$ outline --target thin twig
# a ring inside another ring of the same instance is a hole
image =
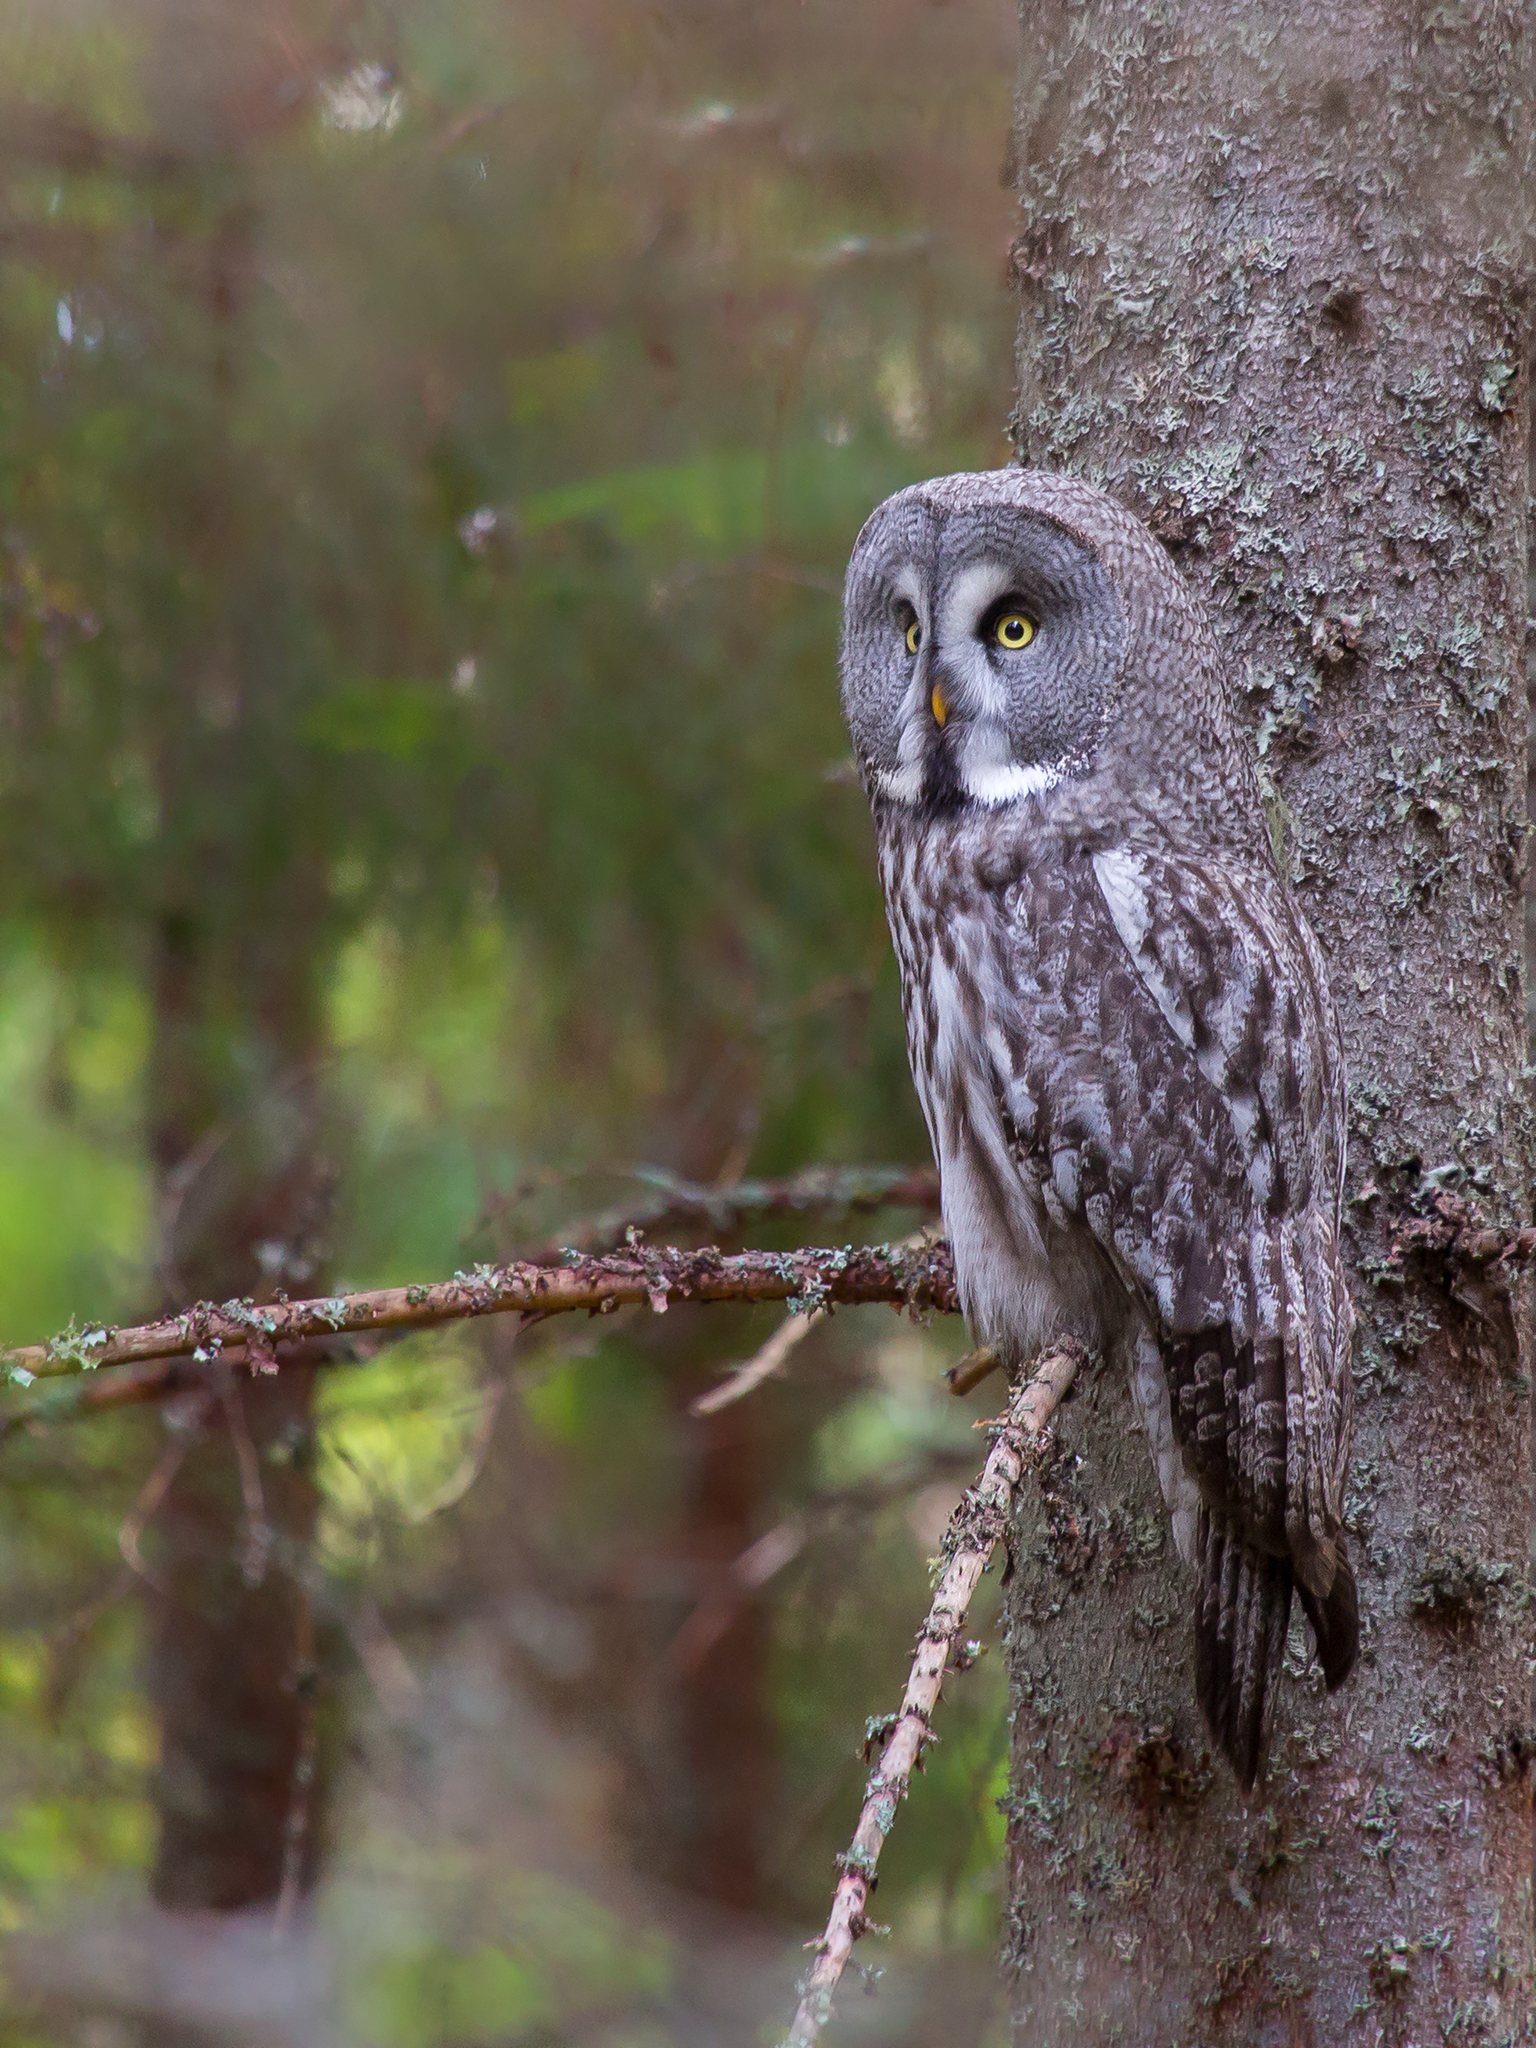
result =
[[[283,1836],[282,1882],[274,1910],[273,1935],[280,1942],[290,1933],[303,1891],[307,1860],[306,1854],[318,1760],[318,1682],[314,1604],[305,1576],[293,1575],[298,1604],[295,1653],[292,1683],[298,1702],[298,1729]]]
[[[101,1590],[81,1605],[70,1617],[50,1632],[44,1643],[50,1661],[45,1696],[45,1709],[49,1727],[56,1731],[73,1686],[83,1644],[96,1623],[132,1592],[139,1575],[124,1562]]]
[[[801,1553],[809,1532],[805,1518],[796,1514],[773,1526],[735,1558],[718,1586],[692,1609],[666,1649],[664,1662],[673,1673],[691,1673],[697,1669],[734,1622],[746,1597],[760,1590]]]
[[[868,1214],[887,1207],[938,1210],[939,1186],[936,1168],[895,1166],[813,1167],[783,1178],[730,1181],[722,1185],[689,1181],[661,1167],[641,1165],[621,1170],[622,1177],[638,1182],[651,1192],[564,1225],[560,1243],[526,1253],[533,1263],[557,1263],[566,1248],[594,1254],[623,1244],[627,1229],[653,1233],[695,1225],[722,1237],[737,1234],[746,1224],[816,1214]],[[476,1229],[486,1228],[549,1182],[541,1175],[486,1205]]]
[[[943,1548],[944,1568],[919,1637],[901,1709],[890,1728],[878,1764],[866,1784],[863,1809],[835,1891],[830,1916],[783,2048],[812,2048],[832,2013],[832,1996],[858,1937],[870,1927],[865,1911],[875,1883],[879,1855],[913,1771],[931,1738],[930,1724],[950,1655],[965,1621],[972,1597],[995,1547],[1007,1531],[1018,1486],[1033,1448],[1084,1360],[1079,1346],[1063,1341],[1040,1361],[1033,1376],[1014,1391],[1006,1417],[996,1425],[994,1443],[976,1487],[965,1495],[950,1520]]]
[[[517,103],[514,98],[509,97],[492,102],[473,105],[448,122],[434,139],[431,147],[434,155],[443,155],[459,147],[478,129],[503,117]]]
[[[721,1254],[717,1248],[655,1251],[636,1243],[621,1253],[589,1258],[571,1254],[563,1267],[539,1267],[520,1262],[480,1266],[440,1283],[381,1289],[355,1295],[257,1305],[245,1300],[199,1304],[175,1316],[133,1328],[70,1330],[47,1343],[0,1352],[0,1372],[21,1387],[40,1379],[188,1357],[205,1366],[255,1346],[264,1366],[280,1345],[378,1330],[427,1328],[462,1319],[520,1311],[541,1317],[583,1309],[604,1314],[627,1304],[647,1303],[656,1314],[677,1303],[788,1301],[803,1309],[882,1302],[919,1311],[958,1309],[952,1262],[946,1245],[914,1249],[892,1246]],[[0,1420],[0,1435],[28,1420],[53,1419],[46,1402]]]
[[[1001,1367],[1002,1361],[995,1347],[984,1345],[968,1354],[947,1370],[944,1375],[953,1394],[960,1396],[968,1395],[994,1371]]]
[[[785,1318],[752,1358],[739,1365],[722,1381],[689,1403],[688,1413],[697,1419],[712,1415],[750,1394],[767,1380],[781,1372],[791,1354],[826,1313],[822,1309],[808,1314],[793,1314]]]
[[[827,1489],[811,1497],[801,1510],[771,1527],[735,1557],[720,1583],[714,1584],[685,1619],[664,1655],[671,1669],[694,1670],[730,1626],[745,1599],[760,1592],[804,1551],[807,1542],[847,1513],[870,1515],[896,1499],[911,1495],[936,1476],[953,1474],[957,1461],[953,1451],[930,1451],[922,1461],[848,1486]]]
[[[735,1403],[781,1372],[792,1353],[827,1312],[821,1308],[806,1312],[791,1313],[751,1358],[735,1368],[724,1380],[690,1402],[688,1412],[695,1418],[705,1418]],[[899,1241],[897,1248],[902,1251],[926,1248],[940,1241],[936,1226],[930,1225]]]
[[[259,1458],[245,1418],[243,1401],[237,1383],[226,1373],[218,1390],[238,1468],[241,1488],[244,1525],[240,1563],[242,1581],[253,1591],[263,1582],[274,1533],[266,1511]]]
[[[469,1493],[484,1468],[507,1385],[506,1379],[499,1377],[485,1384],[481,1392],[477,1418],[468,1443],[456,1469],[426,1501],[406,1511],[405,1520],[416,1525],[423,1524],[456,1505]]]
[[[47,1691],[47,1710],[51,1722],[57,1722],[72,1682],[72,1669],[80,1646],[97,1621],[129,1593],[140,1579],[163,1592],[139,1550],[139,1541],[162,1501],[192,1446],[197,1429],[212,1397],[206,1393],[189,1417],[183,1418],[176,1435],[164,1448],[119,1527],[118,1546],[124,1562],[106,1585],[48,1637],[51,1667]]]
[[[339,1615],[361,1666],[388,1718],[399,1724],[408,1723],[422,1707],[422,1688],[403,1651],[385,1624],[376,1601],[365,1597],[353,1612]]]
[[[211,1391],[205,1390],[200,1393],[188,1414],[180,1418],[176,1433],[162,1451],[119,1529],[118,1546],[125,1563],[131,1572],[159,1591],[164,1591],[139,1550],[139,1540],[159,1507],[192,1447],[213,1398]]]

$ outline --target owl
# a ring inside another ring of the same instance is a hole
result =
[[[1182,1555],[1195,1569],[1196,1694],[1214,1739],[1247,1790],[1262,1773],[1294,1592],[1301,1600],[1330,1689],[1347,1677],[1358,1651],[1357,1594],[1341,1526],[1352,1430],[1351,1307],[1340,1244],[1346,1092],[1339,1032],[1319,946],[1275,865],[1251,755],[1234,721],[1220,655],[1200,606],[1146,527],[1099,489],[1063,475],[1007,470],[942,478],[904,490],[877,508],[859,536],[846,578],[841,663],[844,712],[871,805],[884,898],[900,971],[910,1063],[941,1175],[943,1212],[972,1335],[1016,1373],[1057,1336],[1071,1334],[1127,1373]]]

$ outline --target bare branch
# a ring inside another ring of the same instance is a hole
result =
[[[458,1504],[474,1486],[485,1466],[495,1428],[508,1383],[503,1376],[486,1382],[480,1394],[477,1418],[465,1451],[455,1471],[425,1502],[407,1512],[406,1519],[413,1524],[420,1525]]]
[[[809,1540],[850,1512],[869,1516],[896,1499],[910,1497],[934,1477],[953,1475],[957,1464],[955,1452],[933,1450],[918,1463],[903,1465],[874,1480],[823,1490],[806,1502],[802,1509],[773,1526],[736,1556],[719,1582],[707,1592],[685,1620],[666,1651],[666,1662],[676,1669],[691,1670],[699,1664],[731,1624],[745,1599],[760,1591],[801,1554]]]
[[[875,1881],[879,1855],[913,1771],[931,1738],[930,1725],[948,1663],[982,1574],[1011,1519],[1016,1492],[1033,1449],[1085,1358],[1079,1346],[1063,1341],[1040,1361],[1033,1377],[1014,1390],[1006,1417],[997,1425],[993,1446],[976,1487],[965,1495],[952,1516],[943,1547],[944,1568],[919,1637],[901,1710],[889,1728],[877,1767],[867,1781],[863,1809],[835,1891],[830,1917],[783,2048],[812,2048],[832,2012],[832,1996],[858,1937],[870,1927],[865,1912]]]
[[[275,1533],[266,1511],[259,1457],[247,1424],[239,1386],[227,1371],[219,1384],[219,1394],[239,1473],[244,1521],[240,1566],[243,1581],[251,1590],[261,1586]]]
[[[689,1413],[698,1419],[709,1416],[745,1397],[770,1378],[779,1374],[790,1356],[824,1314],[824,1310],[787,1316],[754,1356],[737,1367],[722,1381],[689,1403]]]
[[[255,1375],[278,1369],[270,1343],[256,1340],[242,1347],[228,1347],[209,1359],[180,1354],[100,1372],[84,1367],[66,1377],[46,1376],[30,1401],[0,1414],[0,1444],[20,1430],[42,1428],[57,1422],[72,1421],[127,1406],[216,1390],[222,1372],[244,1368]],[[308,1341],[286,1348],[283,1364],[332,1362],[338,1355],[338,1345]],[[13,1354],[0,1352],[0,1374],[4,1373]],[[26,1384],[21,1374],[12,1374],[12,1384]]]
[[[199,1391],[171,1440],[165,1447],[118,1531],[118,1546],[128,1570],[156,1589],[163,1590],[141,1554],[138,1542],[160,1506],[193,1445],[213,1398],[211,1390]]]
[[[408,1723],[422,1705],[422,1687],[399,1645],[386,1626],[376,1601],[365,1597],[354,1614],[340,1613],[340,1618],[364,1672],[387,1717],[398,1724]]]
[[[557,1263],[567,1249],[596,1254],[620,1245],[631,1227],[650,1234],[694,1225],[720,1236],[735,1235],[748,1223],[818,1214],[867,1214],[889,1206],[938,1211],[939,1180],[935,1167],[867,1166],[836,1168],[817,1166],[784,1178],[745,1180],[721,1186],[688,1181],[662,1168],[644,1165],[627,1170],[626,1176],[643,1184],[651,1193],[565,1225],[562,1242],[527,1253],[532,1263]],[[488,1204],[480,1222],[482,1228],[517,1206],[539,1183]]]
[[[688,1673],[697,1669],[734,1621],[743,1601],[766,1585],[801,1553],[809,1531],[804,1516],[794,1515],[774,1526],[737,1556],[724,1575],[722,1583],[693,1607],[667,1648],[664,1662],[675,1672]]]
[[[994,1371],[1001,1367],[1002,1361],[996,1349],[989,1345],[983,1345],[964,1357],[946,1371],[945,1376],[953,1393],[958,1396],[968,1395]]]
[[[750,1394],[770,1378],[779,1375],[797,1347],[828,1312],[822,1308],[808,1313],[791,1313],[752,1357],[735,1368],[725,1379],[689,1403],[689,1413],[696,1418],[706,1418]],[[932,1225],[900,1241],[898,1249],[920,1248],[939,1241]]]
[[[447,123],[432,141],[433,155],[445,155],[460,147],[478,130],[503,118],[518,102],[513,96],[494,101],[478,103],[462,111]]]
[[[190,157],[159,143],[150,143],[91,127],[66,109],[45,107],[13,98],[0,103],[0,160],[67,172],[102,173],[151,182],[176,178],[189,170]]]
[[[288,1809],[284,1821],[282,1877],[273,1917],[273,1934],[281,1940],[291,1933],[304,1887],[318,1757],[318,1740],[316,1636],[313,1600],[304,1578],[295,1578],[299,1602],[298,1626],[292,1684],[300,1704],[298,1740],[290,1780]]]

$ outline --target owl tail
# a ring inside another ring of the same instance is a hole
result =
[[[1348,1676],[1357,1658],[1359,1643],[1357,1588],[1348,1559],[1340,1554],[1329,1593],[1321,1601],[1298,1579],[1296,1590],[1316,1636],[1318,1655],[1328,1689],[1332,1691]]]
[[[1288,1629],[1293,1585],[1292,1563],[1244,1544],[1235,1526],[1201,1507],[1198,1542],[1201,1583],[1196,1615],[1196,1694],[1213,1737],[1230,1762],[1244,1791],[1252,1788],[1263,1767]]]
[[[1263,1768],[1288,1629],[1294,1577],[1291,1561],[1244,1544],[1236,1527],[1201,1506],[1198,1533],[1198,1555],[1202,1581],[1196,1615],[1196,1693],[1213,1736],[1232,1765],[1244,1790],[1251,1789]],[[1340,1685],[1353,1666],[1358,1652],[1357,1589],[1348,1559],[1340,1554],[1329,1593],[1321,1599],[1301,1583],[1294,1584],[1317,1640],[1318,1655],[1329,1691]]]

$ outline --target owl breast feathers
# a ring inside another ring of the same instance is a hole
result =
[[[1198,1568],[1195,1691],[1216,1740],[1247,1787],[1263,1766],[1294,1588],[1301,1597],[1330,1687],[1345,1678],[1357,1653],[1355,1590],[1341,1530],[1351,1431],[1350,1304],[1339,1244],[1346,1107],[1339,1035],[1318,945],[1274,866],[1250,760],[1232,721],[1218,656],[1199,610],[1150,534],[1104,494],[1066,478],[1012,471],[919,485],[882,505],[865,528],[848,573],[843,654],[844,704],[871,796],[914,1075],[935,1150],[963,1301],[976,1336],[1018,1368],[1062,1332],[1121,1358],[1130,1376],[1177,1532]]]

